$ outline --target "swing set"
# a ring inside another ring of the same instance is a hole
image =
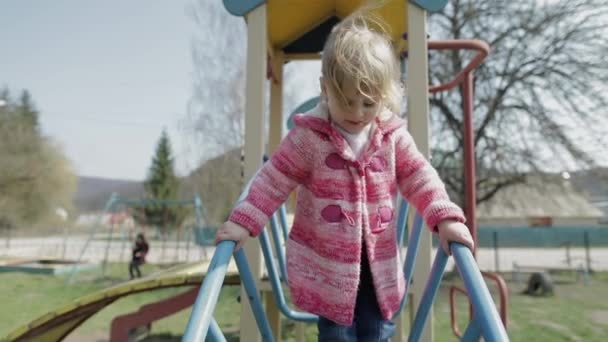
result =
[[[186,242],[182,243],[181,238],[184,234],[180,234],[175,239],[173,247],[174,253],[174,262],[179,262],[180,252],[185,250],[185,260],[188,261],[190,257],[191,238],[200,235],[202,231],[211,229],[205,226],[206,211],[198,194],[189,200],[132,199],[123,198],[114,192],[105,204],[101,218],[110,216],[109,229],[103,236],[105,243],[101,269],[102,277],[105,277],[109,260],[110,252],[113,248],[114,234],[120,234],[120,252],[119,261],[123,258],[124,251],[127,247],[127,242],[131,240],[132,231],[127,231],[123,229],[116,229],[116,222],[112,218],[118,213],[130,212],[131,216],[139,216],[136,220],[145,226],[152,223],[145,212],[148,208],[160,209],[163,228],[157,227],[161,237],[161,248],[160,260],[166,260],[167,239],[165,234],[168,230],[169,220],[169,212],[171,208],[192,208],[194,215],[194,225],[185,230]],[[78,263],[82,261],[88,249],[92,249],[92,242],[99,238],[102,227],[99,221],[92,229],[78,256]],[[73,281],[78,269],[73,267],[67,280],[68,284]],[[201,247],[201,253],[207,258],[205,249]],[[133,210],[125,210],[126,207]],[[180,232],[184,229],[179,228]]]

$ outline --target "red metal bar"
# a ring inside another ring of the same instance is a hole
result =
[[[485,272],[481,271],[483,277],[494,280],[495,283],[498,290],[499,296],[499,313],[504,326],[507,327],[508,319],[508,309],[507,305],[508,301],[508,294],[506,282],[504,280],[501,276],[495,273],[491,272]]]
[[[430,87],[430,92],[436,92],[449,90],[461,84],[463,85],[464,143],[464,165],[465,187],[465,214],[468,226],[475,242],[475,247],[472,254],[476,256],[478,245],[476,215],[476,182],[474,134],[473,121],[473,100],[474,96],[473,83],[473,72],[483,61],[489,53],[490,48],[488,44],[479,40],[440,40],[438,41],[429,41],[428,46],[430,50],[457,50],[464,49],[476,51],[478,52],[465,67],[456,75],[454,79],[446,83]]]
[[[475,247],[473,251],[474,256],[476,256],[478,245],[478,240],[476,216],[476,174],[474,136],[473,117],[473,102],[474,94],[472,73],[483,61],[489,53],[490,48],[488,44],[479,40],[446,40],[442,41],[433,41],[429,42],[429,49],[440,50],[455,50],[464,49],[473,50],[478,52],[471,60],[456,76],[453,80],[447,83],[430,87],[430,92],[437,92],[451,89],[461,84],[463,85],[464,143],[465,203],[465,214],[468,226],[475,242]]]
[[[464,81],[465,75],[471,73],[476,67],[480,66],[489,53],[490,49],[489,45],[485,42],[478,40],[439,40],[437,41],[428,41],[428,48],[431,50],[459,50],[463,49],[468,50],[473,50],[478,52],[464,68],[456,75],[454,79],[447,83],[429,87],[431,93],[452,89]]]
[[[500,275],[490,272],[482,272],[482,277],[493,280],[497,288],[499,296],[499,314],[504,327],[507,328],[508,316],[508,309],[507,305],[508,297],[507,287],[505,281]],[[451,286],[449,292],[450,318],[452,331],[456,337],[462,337],[462,334],[458,326],[458,322],[456,316],[456,306],[455,302],[456,294],[460,293],[464,295],[468,298],[468,294],[465,289],[457,286]],[[471,320],[474,314],[472,305],[469,305],[469,320]]]
[[[454,335],[461,339],[462,334],[458,327],[458,324],[456,316],[456,308],[455,301],[456,293],[460,292],[461,293],[468,297],[466,290],[465,290],[460,287],[455,286],[451,286],[449,292],[450,317],[452,331],[453,331]],[[469,319],[471,319],[471,314]]]
[[[446,40],[444,41],[430,41],[428,45],[430,50],[456,50],[465,49],[477,51],[477,53],[465,67],[450,82],[430,87],[430,93],[453,89],[462,83],[463,110],[464,160],[465,192],[465,213],[468,226],[475,242],[474,257],[478,248],[478,240],[476,216],[476,173],[473,118],[474,100],[473,72],[483,61],[489,53],[489,45],[483,41],[475,40]],[[482,272],[483,277],[493,280],[496,284],[499,296],[499,312],[502,321],[506,329],[508,313],[507,305],[508,295],[506,283],[499,274],[488,272]],[[451,325],[455,336],[461,337],[461,333],[458,328],[455,311],[455,297],[457,292],[467,295],[464,289],[453,286],[450,289]],[[473,315],[471,306],[469,315]]]
[[[155,321],[173,314],[191,306],[194,302],[200,288],[197,286],[176,296],[157,302],[143,306],[137,311],[114,318],[111,323],[110,342],[127,342],[130,331],[138,327],[147,325]]]
[[[475,243],[473,253],[475,258],[478,247],[478,243],[476,215],[476,175],[475,152],[474,136],[473,117],[473,76],[470,72],[464,75],[463,87],[464,139],[464,167],[465,189],[465,214],[468,226]]]

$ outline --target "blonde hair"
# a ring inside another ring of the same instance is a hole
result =
[[[343,91],[344,84],[348,82],[353,83],[361,94],[371,100],[377,96],[381,97],[383,106],[387,108],[394,113],[399,113],[403,92],[400,82],[400,65],[382,20],[365,10],[359,10],[343,20],[333,28],[324,46],[322,54],[322,75],[330,89],[341,98],[343,104],[346,105],[347,101]],[[379,28],[374,30],[372,26]]]

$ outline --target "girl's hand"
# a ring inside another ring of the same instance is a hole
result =
[[[236,242],[235,251],[238,251],[242,246],[250,235],[249,231],[241,226],[230,221],[227,221],[218,229],[215,240],[216,245],[222,241],[232,241]]]
[[[469,230],[467,226],[457,221],[446,220],[442,222],[438,225],[438,230],[440,241],[441,246],[448,256],[452,254],[449,248],[449,242],[457,242],[462,244],[468,247],[472,252],[474,249],[474,242]]]

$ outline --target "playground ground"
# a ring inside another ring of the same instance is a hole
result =
[[[608,298],[608,272],[597,272],[593,276],[589,285],[574,281],[570,275],[555,275],[556,291],[553,297],[531,297],[521,294],[524,285],[509,282],[510,297],[508,330],[512,341],[604,341],[608,331],[608,301],[597,299]],[[75,284],[66,287],[65,278],[19,273],[0,273],[0,300],[3,304],[0,313],[0,339],[16,327],[85,294],[92,293],[126,280],[124,263],[112,263],[105,278],[100,278],[98,273],[83,273]],[[108,340],[110,320],[117,315],[133,311],[143,304],[171,296],[183,290],[167,289],[156,292],[134,295],[122,299],[101,311],[72,334],[66,341],[100,342]],[[238,287],[227,287],[222,291],[215,315],[229,341],[238,341],[239,304],[237,300]],[[449,285],[460,283],[457,278],[446,275],[435,306],[436,329],[435,341],[456,341],[450,332],[449,313],[447,294]],[[153,324],[151,334],[143,341],[179,341],[190,313],[189,308],[182,312]],[[294,341],[294,326],[291,322],[283,321],[283,341]],[[459,321],[465,322],[467,308],[464,300],[458,300]],[[315,327],[309,324],[306,329],[307,341],[316,341]],[[155,265],[146,265],[143,272],[148,275],[162,268]],[[505,279],[510,280],[510,274],[504,274]],[[25,298],[29,305],[23,305]]]
[[[574,268],[586,265],[586,252],[584,248],[570,248],[568,252],[567,248],[501,248],[497,250],[490,248],[481,248],[478,252],[477,259],[481,270],[507,272],[512,271],[514,263],[525,266],[540,266],[556,268],[568,267],[568,263]],[[80,257],[88,237],[84,235],[72,235],[66,239],[61,235],[35,238],[13,238],[9,242],[0,240],[0,256],[19,258],[58,258],[75,260]],[[163,264],[210,259],[213,254],[214,248],[210,247],[201,248],[192,241],[180,241],[170,240],[164,241],[150,240],[151,247],[147,258],[150,263]],[[108,245],[107,239],[98,237],[90,242],[81,258],[90,262],[100,262],[106,258],[111,262],[129,262],[132,241],[122,240],[118,236]],[[608,271],[608,248],[592,247],[589,252],[591,269],[597,271]]]

